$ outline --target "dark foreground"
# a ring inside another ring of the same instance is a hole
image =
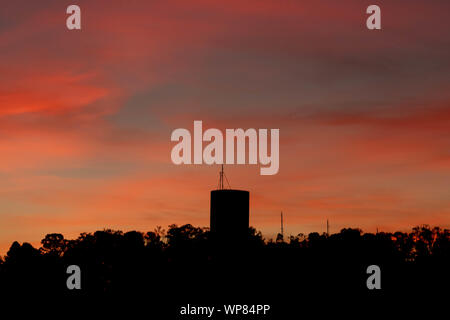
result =
[[[27,244],[14,243],[0,265],[0,294],[19,299],[42,297],[72,299],[85,299],[110,298],[114,301],[133,302],[141,306],[143,300],[148,313],[161,315],[157,319],[295,319],[307,309],[314,309],[317,313],[335,312],[336,305],[351,310],[357,304],[374,305],[378,310],[388,305],[399,305],[399,299],[410,302],[411,306],[430,297],[449,298],[450,278],[450,231],[426,227],[414,228],[411,233],[393,233],[363,234],[359,229],[344,229],[339,233],[328,236],[313,233],[266,243],[254,229],[250,229],[248,239],[237,242],[231,237],[217,240],[206,230],[186,225],[181,227],[171,226],[167,232],[160,229],[143,234],[138,232],[100,231],[90,234],[81,234],[77,240],[65,240],[61,234],[49,234],[42,241],[42,247],[38,250]],[[67,288],[67,267],[76,264],[81,270],[81,290]],[[369,289],[366,282],[371,275],[366,272],[369,265],[377,265],[380,269],[381,289]],[[199,311],[198,307],[215,307],[213,315],[182,315],[188,309]],[[224,305],[244,305],[239,316],[224,315]],[[260,308],[265,305],[271,308],[264,313]],[[109,305],[110,311],[119,306],[113,303]]]

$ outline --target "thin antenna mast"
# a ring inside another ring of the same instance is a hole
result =
[[[219,188],[221,190],[225,189],[224,188],[224,180],[223,182],[224,178],[223,180],[224,176],[224,168],[222,163],[221,168],[220,175]]]
[[[327,218],[327,236],[329,236],[329,222]]]
[[[225,186],[225,181],[228,186],[228,189],[231,189],[231,186],[224,172],[224,166],[222,163],[221,168],[221,170],[219,176],[219,183],[218,188],[219,190],[223,190],[225,189],[224,184]]]
[[[281,210],[281,235],[283,238],[284,240],[284,233],[283,218],[283,214]]]

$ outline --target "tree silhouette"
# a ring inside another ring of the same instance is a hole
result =
[[[42,245],[40,249],[43,254],[62,256],[66,250],[67,249],[68,241],[64,239],[64,235],[57,233],[53,233],[51,234],[47,234],[44,239],[41,240],[41,245]]]
[[[366,278],[365,269],[372,264],[380,265],[383,271],[383,288],[397,293],[430,289],[435,284],[442,284],[448,281],[448,270],[450,266],[450,231],[424,225],[415,228],[409,233],[363,233],[361,229],[345,228],[338,233],[329,235],[313,232],[308,235],[289,236],[288,241],[265,240],[260,232],[250,227],[247,238],[236,244],[232,234],[220,245],[229,246],[229,251],[216,247],[208,228],[195,227],[190,224],[179,226],[172,224],[166,231],[160,227],[144,233],[136,231],[125,232],[107,229],[89,233],[81,233],[77,239],[67,240],[62,234],[54,233],[45,236],[38,250],[28,243],[13,242],[5,257],[0,259],[0,293],[24,290],[49,291],[53,293],[76,294],[67,290],[65,283],[67,266],[74,264],[80,266],[83,271],[83,293],[140,293],[157,302],[163,295],[175,300],[186,301],[186,296],[202,296],[207,292],[219,296],[228,290],[237,290],[235,295],[261,297],[268,290],[277,290],[280,281],[302,289],[313,295],[318,288],[345,288],[355,290],[366,290],[365,285],[361,280]]]

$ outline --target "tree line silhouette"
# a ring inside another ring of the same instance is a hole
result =
[[[170,225],[167,230],[160,227],[146,233],[134,231],[126,232],[107,229],[90,233],[81,233],[77,239],[70,240],[58,233],[47,234],[41,242],[41,248],[34,248],[31,244],[14,242],[5,256],[0,259],[0,293],[54,293],[66,295],[115,294],[135,294],[144,295],[154,302],[185,303],[187,297],[206,301],[229,297],[228,293],[233,291],[233,297],[260,299],[268,299],[274,303],[304,296],[312,297],[337,294],[335,292],[358,292],[364,295],[381,295],[381,293],[371,292],[366,287],[367,267],[374,264],[380,266],[382,273],[382,294],[388,294],[428,292],[437,288],[448,286],[450,265],[450,230],[426,226],[414,227],[410,233],[396,232],[363,233],[360,229],[346,228],[337,233],[329,235],[316,233],[293,235],[284,240],[280,233],[275,240],[266,240],[255,228],[250,228],[247,241],[237,244],[232,240],[233,234],[221,242],[215,241],[208,228],[200,228],[187,224],[182,226]],[[66,286],[66,268],[70,265],[78,265],[82,272],[82,290],[68,290]],[[287,297],[279,291],[286,286],[295,288],[297,294]]]

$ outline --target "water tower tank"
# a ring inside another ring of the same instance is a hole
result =
[[[248,234],[249,222],[249,191],[227,189],[211,190],[210,215],[210,227],[211,233],[220,239],[239,240],[245,240]]]

